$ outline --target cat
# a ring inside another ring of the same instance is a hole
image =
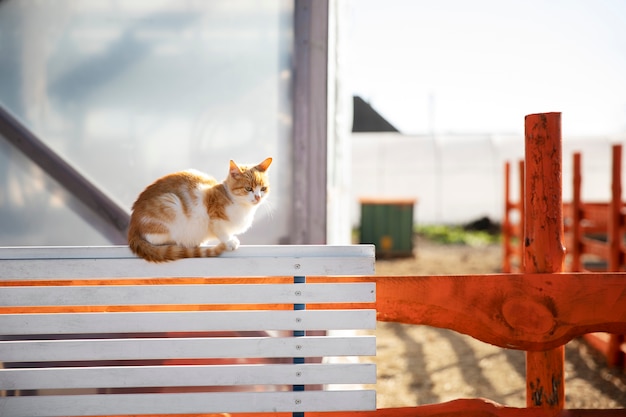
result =
[[[237,249],[240,243],[236,235],[243,233],[252,225],[255,212],[269,193],[269,184],[267,172],[273,158],[268,158],[256,166],[238,165],[231,159],[228,175],[222,183],[218,183],[214,178],[195,170],[183,171],[164,176],[147,187],[139,196],[133,205],[128,234],[128,243],[132,252],[150,262],[167,262],[184,258],[220,256],[224,251],[231,251]],[[212,247],[201,247],[199,245],[216,238],[220,243]]]

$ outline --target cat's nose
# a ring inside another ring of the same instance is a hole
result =
[[[260,201],[261,197],[260,195],[256,194],[254,195],[255,199],[257,202]]]

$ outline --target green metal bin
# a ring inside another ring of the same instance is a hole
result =
[[[360,199],[361,211],[360,234],[360,244],[375,244],[377,257],[404,257],[413,256],[413,215],[416,199],[383,199],[364,198]]]

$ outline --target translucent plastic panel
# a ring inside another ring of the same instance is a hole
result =
[[[85,207],[45,174],[40,168],[0,137],[0,246],[81,245],[99,245],[108,244],[108,239],[98,231],[101,225],[93,223],[100,221],[88,212]]]
[[[271,169],[272,191],[268,205],[258,211],[256,225],[241,239],[244,244],[277,243],[286,237],[291,207],[289,201],[291,162],[291,101],[290,96],[293,19],[293,2],[285,0],[140,1],[102,0],[98,1],[62,0],[52,2],[9,0],[0,3],[0,103],[18,117],[51,147],[113,198],[129,209],[139,192],[154,179],[173,171],[194,168],[207,172],[220,180],[226,176],[230,158],[240,163],[259,162],[268,156],[275,157]],[[0,183],[7,182],[8,171],[1,169]],[[27,225],[21,224],[25,236],[30,233]],[[15,221],[3,217],[0,224]],[[40,234],[55,234],[46,228]],[[24,241],[16,236],[15,245]],[[82,245],[87,235],[81,234]]]

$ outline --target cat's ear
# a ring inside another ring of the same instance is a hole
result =
[[[269,157],[255,167],[258,171],[263,172],[265,172],[269,167],[272,161],[272,159],[273,158]]]
[[[230,160],[230,162],[229,175],[234,178],[235,178],[239,177],[242,173],[242,172],[238,165],[232,160]]]

